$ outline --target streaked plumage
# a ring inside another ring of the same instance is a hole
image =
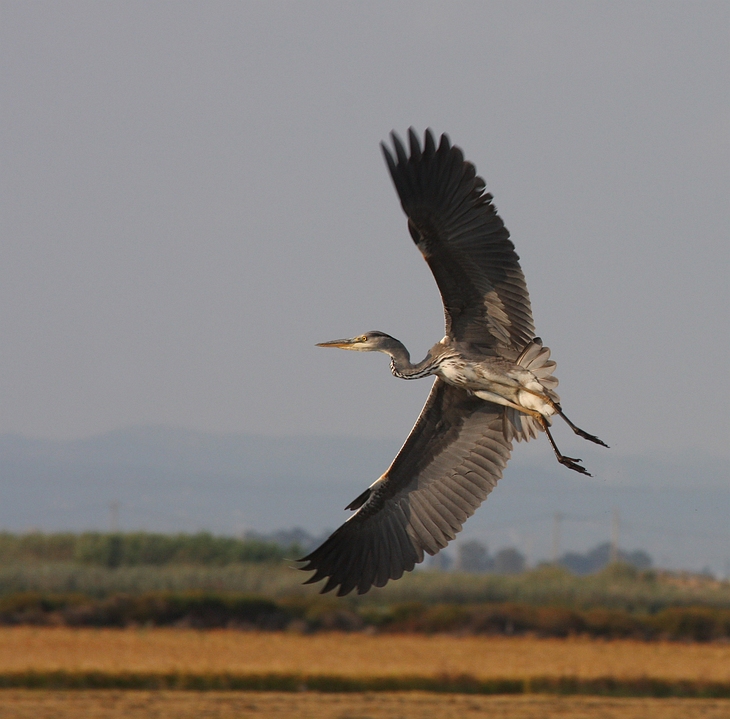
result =
[[[390,355],[393,375],[409,380],[435,374],[436,380],[420,416],[393,463],[381,477],[347,507],[356,513],[306,558],[302,570],[315,572],[307,584],[327,578],[322,593],[338,587],[338,595],[363,592],[397,578],[423,560],[424,552],[433,555],[449,543],[497,483],[510,456],[513,440],[529,440],[545,430],[560,463],[587,475],[579,460],[561,455],[549,432],[550,416],[560,414],[577,434],[599,444],[604,442],[576,427],[563,413],[555,389],[558,383],[549,351],[535,335],[531,307],[524,277],[509,234],[474,168],[444,134],[437,149],[432,132],[426,130],[423,149],[414,131],[409,129],[410,157],[396,133],[392,134],[395,156],[383,143],[382,150],[408,221],[408,231],[434,273],[444,304],[446,336],[430,350],[423,362],[412,364],[407,350],[399,341],[381,332],[369,332],[351,339],[321,343],[326,346],[362,351],[379,351]]]

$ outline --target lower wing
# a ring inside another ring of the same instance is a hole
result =
[[[422,412],[402,448],[385,474],[348,507],[357,511],[318,548],[301,560],[308,563],[301,568],[316,573],[304,583],[313,583],[328,578],[321,592],[329,592],[339,585],[338,596],[345,595],[355,589],[362,595],[373,586],[383,586],[391,579],[397,579],[424,559],[424,552],[434,555],[451,541],[496,485],[509,459],[512,446],[504,431],[504,408],[477,398],[437,378]]]

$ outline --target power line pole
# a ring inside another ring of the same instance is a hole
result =
[[[563,514],[560,512],[555,512],[554,515],[553,528],[552,545],[553,563],[557,565],[560,554],[561,532],[561,523],[563,519]]]
[[[528,569],[532,568],[534,563],[533,560],[534,541],[534,537],[532,533],[531,533],[526,536],[524,547],[525,547],[525,567]]]
[[[114,500],[109,503],[110,517],[110,533],[117,533],[119,530],[119,513],[120,503],[118,500]]]
[[[611,535],[610,563],[614,564],[618,562],[619,556],[618,541],[619,543],[619,525],[620,527],[619,513],[618,509],[614,507],[612,512]]]

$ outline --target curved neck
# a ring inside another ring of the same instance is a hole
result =
[[[410,362],[410,353],[400,341],[394,339],[390,342],[388,347],[381,350],[391,357],[390,367],[393,375],[399,378],[406,379],[416,379],[431,375],[438,365],[438,359],[429,351],[426,357],[421,362],[414,364]]]

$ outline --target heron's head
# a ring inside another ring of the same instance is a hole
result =
[[[333,347],[347,350],[360,351],[377,351],[389,353],[393,349],[402,347],[402,344],[394,338],[382,332],[376,331],[370,331],[350,339],[341,339],[316,344],[320,347]]]

